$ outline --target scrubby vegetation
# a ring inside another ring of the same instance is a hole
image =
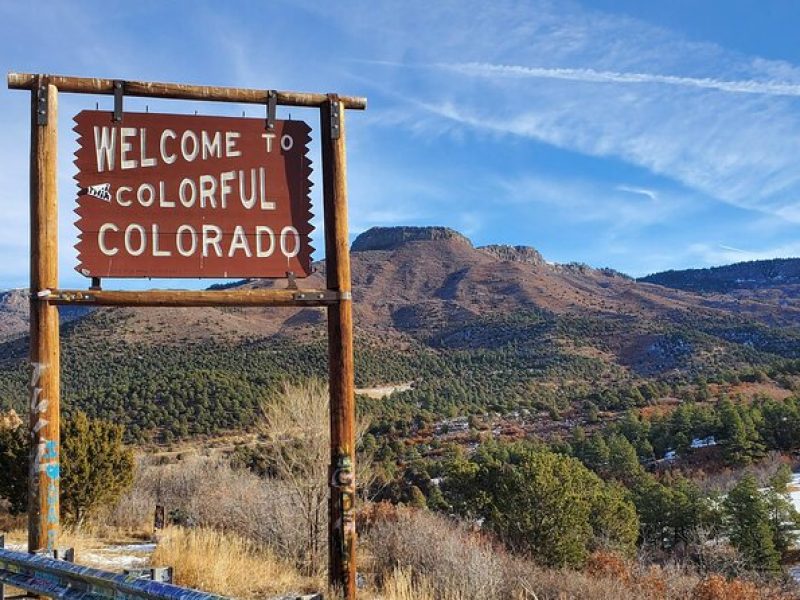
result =
[[[60,494],[62,515],[67,523],[82,524],[85,519],[117,500],[131,486],[134,476],[134,461],[133,452],[122,444],[123,430],[122,426],[101,420],[91,419],[81,412],[77,412],[72,417],[62,421],[60,464],[61,486]],[[20,424],[13,427],[0,427],[0,500],[5,500],[9,514],[16,515],[27,510],[28,461],[31,451],[27,429]]]

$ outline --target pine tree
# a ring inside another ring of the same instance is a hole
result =
[[[422,509],[423,508],[427,508],[427,501],[425,496],[417,485],[411,485],[409,495],[409,500],[408,504],[413,507]]]
[[[788,487],[791,482],[792,476],[791,469],[786,465],[782,465],[770,480],[770,487],[766,496],[773,535],[773,540],[776,550],[783,556],[788,550],[794,546],[798,538],[797,530],[800,525],[800,514],[795,508],[789,496],[789,491]]]
[[[598,431],[588,439],[582,456],[578,456],[586,466],[598,473],[606,473],[608,469],[609,455],[609,448],[603,436]]]
[[[730,400],[724,398],[719,405],[721,425],[720,438],[725,458],[730,464],[741,465],[749,464],[752,459],[752,435],[749,435],[740,413]]]
[[[66,518],[80,525],[86,517],[102,506],[112,503],[132,484],[134,473],[134,460],[132,451],[123,445],[123,426],[106,421],[91,419],[84,413],[79,412],[62,422],[61,434],[62,442],[62,483],[61,506]]]
[[[759,490],[755,477],[751,474],[746,474],[728,494],[724,502],[724,507],[726,512],[729,538],[734,547],[740,552],[751,568],[767,572],[778,572],[780,568],[780,555],[775,546],[767,500]]]
[[[29,449],[28,437],[24,426],[16,427],[0,427],[0,498],[9,501],[9,510],[12,515],[21,514],[27,510],[27,492]]]
[[[610,477],[620,482],[629,487],[643,476],[644,471],[640,463],[635,449],[629,441],[621,435],[615,434],[610,437],[607,444],[609,453],[608,464],[608,473]]]
[[[690,447],[693,435],[693,428],[689,408],[684,405],[678,408],[672,415],[670,422],[670,426],[674,444],[674,448],[680,456],[684,456]]]
[[[638,521],[635,509],[622,488],[605,482],[573,458],[534,448],[524,444],[498,445],[490,443],[480,447],[471,461],[457,460],[448,471],[443,490],[455,511],[470,518],[483,518],[486,527],[496,532],[510,549],[532,555],[540,563],[556,566],[581,566],[592,547],[606,542],[626,553],[633,551],[638,533]]]
[[[102,506],[112,503],[132,484],[134,473],[133,453],[123,445],[123,426],[105,421],[90,419],[81,411],[62,421],[60,466],[61,480],[61,507],[66,521],[71,521],[80,524],[86,516]],[[21,513],[27,509],[27,492],[29,449],[27,430],[23,425],[14,429],[0,429],[0,497],[9,500],[12,513]]]

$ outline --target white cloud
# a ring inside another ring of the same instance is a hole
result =
[[[687,77],[647,73],[600,71],[589,68],[562,68],[528,67],[516,65],[499,65],[483,63],[439,63],[430,66],[466,75],[490,77],[515,77],[553,79],[585,82],[634,84],[653,83],[702,89],[715,90],[734,93],[800,97],[800,83],[750,80],[733,81],[710,78]]]
[[[639,187],[630,186],[626,185],[618,185],[615,189],[619,191],[627,192],[633,194],[644,196],[648,198],[653,201],[658,200],[658,196],[655,191]]]

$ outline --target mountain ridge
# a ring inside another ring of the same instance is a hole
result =
[[[725,292],[737,289],[755,289],[767,287],[778,287],[790,285],[800,285],[800,259],[791,257],[739,262],[715,267],[662,271],[639,278],[638,281],[652,283],[689,291],[702,292]]]
[[[493,245],[475,248],[465,236],[443,229],[394,232],[351,254],[357,386],[405,384],[389,404],[370,405],[379,417],[405,430],[417,418],[429,419],[435,415],[514,411],[519,407],[560,412],[590,400],[605,410],[617,410],[639,400],[629,390],[655,380],[663,384],[762,368],[800,357],[800,305],[791,299],[775,302],[770,289],[760,295],[700,294],[635,280],[609,269],[595,269],[583,264],[548,264],[534,248]],[[98,308],[66,323],[62,329],[63,404],[130,425],[132,438],[148,438],[153,431],[168,430],[181,437],[251,423],[263,396],[274,392],[287,378],[325,375],[326,316],[324,308],[230,308]],[[17,290],[5,305],[17,332],[0,343],[0,409],[23,410],[28,379],[25,316],[27,292]],[[229,290],[286,287],[286,280],[246,280],[229,284]],[[320,260],[311,276],[297,282],[300,289],[324,288],[326,263]]]

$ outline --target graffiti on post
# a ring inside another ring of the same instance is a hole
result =
[[[354,467],[351,455],[340,448],[332,470],[330,484],[334,502],[338,504],[338,517],[334,525],[334,532],[335,542],[339,547],[339,556],[343,557],[343,572],[350,574],[350,565],[354,562],[353,549],[353,543],[355,536],[355,486]]]
[[[38,479],[43,473],[47,480],[46,496],[47,513],[43,517],[46,523],[47,538],[46,543],[47,549],[52,549],[57,541],[59,517],[58,513],[59,493],[60,465],[58,441],[49,439],[41,433],[50,422],[44,418],[50,401],[42,395],[43,390],[40,384],[43,375],[47,368],[46,364],[35,361],[32,365],[30,409],[33,423],[31,434],[34,443],[35,453],[31,471],[32,489],[38,491]]]

